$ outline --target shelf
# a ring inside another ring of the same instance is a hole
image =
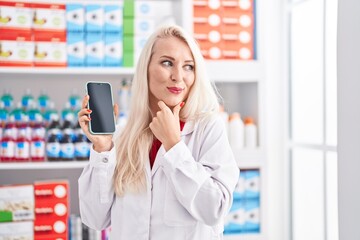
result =
[[[262,75],[263,71],[260,62],[256,61],[245,61],[223,60],[206,60],[206,70],[207,68],[209,78],[213,81],[218,82],[257,82],[262,79]]]
[[[70,161],[68,162],[28,162],[22,163],[24,162],[12,163],[0,163],[0,170],[13,170],[30,169],[34,170],[41,169],[81,169],[85,167],[87,165],[88,161]]]
[[[224,235],[224,240],[260,240],[264,239],[261,234],[257,234],[253,233],[255,234],[238,234]]]
[[[234,155],[236,160],[239,167],[239,168],[244,169],[260,168],[264,165],[265,154],[262,149],[258,148],[256,149],[235,149],[234,151]]]
[[[129,75],[133,75],[135,71],[134,68],[108,68],[104,67],[94,68],[62,68],[42,67],[0,67],[0,74],[48,74],[77,75]]]

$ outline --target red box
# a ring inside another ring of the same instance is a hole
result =
[[[68,235],[68,220],[67,218],[55,219],[49,218],[47,219],[40,219],[42,220],[35,219],[34,224],[34,233],[35,239],[39,239],[37,238],[40,237],[48,239],[52,237],[63,237]]]
[[[40,200],[36,199],[35,204],[35,218],[36,220],[40,220],[44,219],[45,220],[51,218],[53,219],[68,218],[69,214],[69,206],[68,201],[58,200],[59,201],[54,201]]]
[[[40,200],[44,200],[49,201],[54,200],[56,201],[61,199],[65,200],[66,199],[67,201],[69,194],[69,184],[67,180],[58,180],[60,181],[56,181],[48,182],[50,181],[40,182],[35,182],[34,185],[35,197],[35,201]]]

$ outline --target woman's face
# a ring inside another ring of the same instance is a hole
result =
[[[188,46],[185,42],[175,37],[164,38],[158,39],[153,47],[153,54],[150,61],[148,69],[149,93],[150,108],[155,113],[158,109],[158,101],[162,101],[171,108],[186,99],[193,84],[195,79],[194,59]]]

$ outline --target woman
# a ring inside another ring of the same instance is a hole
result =
[[[90,134],[88,128],[90,110],[86,108],[89,96],[85,96],[79,116],[79,124],[93,144],[89,164],[84,170],[79,179],[80,210],[82,221],[89,227],[100,230],[112,225],[111,240],[139,240],[146,239],[165,240],[188,239],[199,240],[222,239],[223,221],[232,204],[232,194],[239,176],[239,172],[228,142],[224,124],[218,114],[219,106],[217,96],[205,74],[204,62],[200,50],[193,38],[177,26],[161,27],[150,37],[144,48],[137,66],[132,85],[132,94],[131,109],[127,125],[118,134],[98,136]],[[117,106],[113,110],[117,115]]]

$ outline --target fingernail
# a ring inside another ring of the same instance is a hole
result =
[[[93,112],[89,109],[87,109],[87,112]]]
[[[181,108],[184,106],[185,102],[182,102],[180,105]]]

